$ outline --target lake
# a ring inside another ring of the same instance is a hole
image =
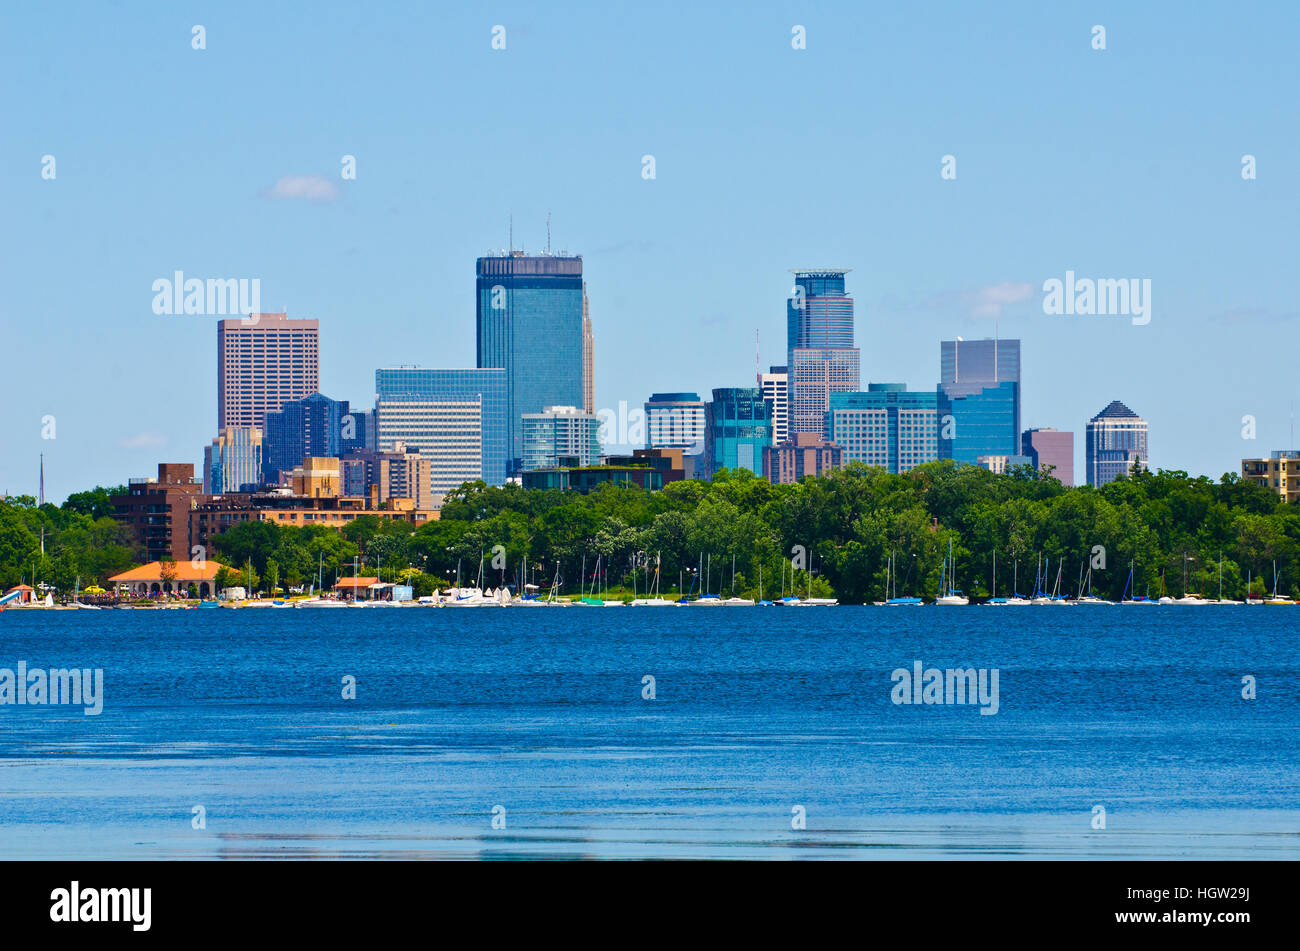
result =
[[[88,717],[81,706],[0,704],[0,856],[7,858],[1070,858],[1300,858],[1300,664],[1295,607],[964,607],[437,609],[2,612],[0,668],[103,668],[102,713]],[[930,668],[996,672],[996,704],[894,703],[919,696],[895,674]],[[1255,699],[1242,698],[1246,676],[1254,678]]]

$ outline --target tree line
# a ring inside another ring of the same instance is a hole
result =
[[[1178,471],[1136,471],[1101,488],[1065,486],[1026,465],[998,475],[979,467],[938,460],[899,475],[857,463],[792,485],[774,485],[744,470],[720,472],[711,482],[682,481],[650,493],[628,485],[605,485],[589,494],[467,483],[447,495],[440,519],[413,529],[409,524],[365,515],[340,529],[243,522],[213,540],[210,556],[232,567],[230,583],[254,582],[254,589],[305,587],[358,573],[411,583],[419,594],[482,577],[484,585],[532,583],[572,594],[591,584],[644,592],[657,575],[660,592],[691,591],[771,597],[795,590],[851,603],[883,599],[892,553],[897,595],[933,596],[950,542],[955,568],[952,586],[978,598],[993,592],[996,551],[996,594],[1031,593],[1037,565],[1048,563],[1048,591],[1060,572],[1062,593],[1074,594],[1089,570],[1092,593],[1118,600],[1132,576],[1131,593],[1219,596],[1236,598],[1273,591],[1275,570],[1281,594],[1300,594],[1300,508],[1232,473],[1216,481]],[[72,572],[98,580],[131,566],[129,546],[95,501],[113,491],[100,489],[72,497],[61,507],[36,507],[21,499],[0,503],[0,575],[10,585],[37,538],[32,529],[47,525],[47,566],[62,588]]]

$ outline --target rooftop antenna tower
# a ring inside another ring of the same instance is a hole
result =
[[[548,209],[546,222],[547,234],[547,254],[551,254],[551,240],[550,219],[551,215]]]
[[[756,355],[755,359],[756,373],[756,381],[761,389],[762,381],[760,351],[760,344],[759,329],[756,328]]]

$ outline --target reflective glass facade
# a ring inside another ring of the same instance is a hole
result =
[[[505,371],[507,408],[507,451],[511,473],[518,470],[523,452],[521,414],[542,412],[547,406],[584,406],[584,343],[582,257],[514,253],[478,258],[476,271],[477,361],[479,368],[500,368]]]
[[[941,341],[941,368],[940,383],[994,383],[1008,381],[1019,382],[1021,366],[1020,359],[1020,341],[1016,339],[1000,339],[987,338],[976,340]]]
[[[939,457],[977,465],[981,456],[1014,456],[1019,454],[1019,382],[1005,381],[998,383],[941,383],[938,388]]]
[[[795,270],[794,290],[787,302],[787,365],[789,396],[787,423],[789,433],[810,432],[826,437],[826,418],[830,393],[858,391],[860,386],[860,353],[854,346],[854,303],[845,290],[845,269]]]
[[[337,401],[318,393],[301,400],[285,403],[279,412],[267,412],[263,448],[263,463],[267,481],[276,480],[280,472],[287,472],[299,466],[309,457],[338,457],[341,453],[341,419],[349,413],[348,401]]]
[[[882,467],[893,473],[905,472],[918,465],[938,459],[937,392],[907,392],[905,384],[870,384],[866,392],[831,393],[828,426],[832,442],[843,448],[843,462],[857,461]]]
[[[522,464],[524,471],[558,467],[561,457],[575,458],[578,466],[591,466],[600,463],[601,447],[599,439],[600,419],[576,407],[550,407],[545,413],[522,414],[523,452]]]
[[[744,468],[761,475],[763,447],[771,445],[772,427],[768,406],[760,388],[720,388],[712,390],[712,401],[706,404],[705,461],[705,477],[710,477],[723,468],[731,469]]]
[[[1129,472],[1135,461],[1145,468],[1148,460],[1148,423],[1120,401],[1113,401],[1087,424],[1085,453],[1088,484],[1094,486],[1104,485]]]
[[[433,459],[437,490],[458,478],[472,462],[470,456],[480,456],[479,473],[465,478],[481,478],[490,485],[503,485],[507,477],[507,389],[504,369],[448,369],[390,368],[376,370],[376,447],[379,451],[393,451],[399,441]]]

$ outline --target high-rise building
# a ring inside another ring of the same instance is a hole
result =
[[[584,406],[584,350],[582,257],[561,255],[531,255],[514,251],[477,259],[477,362],[479,368],[500,368],[505,370],[507,401],[507,449],[510,473],[519,470],[523,453],[522,414],[543,412],[546,406]]]
[[[678,449],[698,453],[703,451],[705,423],[705,403],[695,392],[678,392],[674,393],[654,393],[644,405],[646,427],[647,449]]]
[[[756,388],[716,388],[712,390],[712,400],[706,404],[704,472],[698,474],[709,479],[724,468],[733,470],[743,468],[757,474],[762,474],[762,449],[771,445],[772,431],[771,417],[761,389]]]
[[[507,399],[506,372],[502,369],[429,369],[405,367],[376,370],[375,451],[391,452],[400,443],[431,461],[433,492],[444,492],[465,482],[481,479],[491,485],[503,485],[507,478]]]
[[[787,365],[789,392],[788,433],[811,432],[826,437],[826,416],[831,392],[858,392],[860,384],[860,352],[854,345],[854,301],[845,291],[845,269],[818,269],[814,270],[795,270],[795,286],[787,304]]]
[[[1269,458],[1242,459],[1241,470],[1243,480],[1269,489],[1277,494],[1283,501],[1291,503],[1300,502],[1300,451],[1290,450],[1278,450],[1272,452]]]
[[[314,319],[289,319],[285,313],[273,314],[254,314],[249,318],[227,319],[217,322],[217,428],[264,426],[266,413],[279,411],[285,403],[303,399],[319,390],[319,322]]]
[[[1094,486],[1105,485],[1120,476],[1128,474],[1135,462],[1146,468],[1148,460],[1148,423],[1121,402],[1114,401],[1088,422],[1086,432],[1086,452],[1087,484]]]
[[[941,383],[996,383],[1006,381],[1019,382],[1021,377],[1020,341],[1016,339],[987,338],[975,340],[941,341]]]
[[[344,454],[360,450],[375,449],[376,442],[375,419],[374,410],[361,410],[345,408],[340,420],[339,453]]]
[[[1051,467],[1051,475],[1066,486],[1073,486],[1074,436],[1073,432],[1062,432],[1050,427],[1028,429],[1022,433],[1021,446],[1021,454],[1029,458],[1035,469],[1041,471],[1046,467]]]
[[[304,399],[285,403],[279,411],[266,413],[263,453],[264,478],[269,483],[279,483],[281,474],[301,466],[307,457],[331,458],[341,455],[342,420],[349,414],[348,402],[333,400],[318,392]]]
[[[941,341],[941,373],[938,387],[939,439],[940,458],[979,465],[979,457],[1019,457],[1020,450],[1020,341],[987,338],[980,340]]]
[[[598,463],[601,455],[601,446],[599,438],[600,420],[594,415],[574,406],[549,406],[539,413],[522,413],[523,454],[522,461],[523,471],[528,471],[559,466],[561,457],[576,459],[576,466],[590,466]]]
[[[821,475],[842,465],[843,450],[813,433],[796,433],[792,439],[775,446],[765,446],[762,453],[763,477],[775,484],[794,484],[805,476]]]
[[[583,409],[589,413],[595,413],[594,398],[594,339],[589,308],[589,301],[586,291],[586,282],[583,286]]]
[[[259,487],[262,481],[263,451],[263,434],[261,428],[245,426],[229,426],[221,430],[204,452],[204,494],[217,494],[245,491]]]
[[[789,407],[789,379],[787,367],[781,366],[771,366],[769,372],[759,374],[759,383],[764,399],[768,403],[773,429],[773,445],[781,445],[789,439],[788,415]]]
[[[201,480],[195,478],[193,463],[159,463],[157,477],[131,478],[125,495],[112,495],[110,502],[114,508],[114,518],[123,524],[130,533],[133,545],[147,562],[169,557],[176,562],[188,561],[193,557],[188,531],[188,516],[193,505],[201,498],[204,488]]]
[[[418,510],[435,510],[441,508],[442,496],[450,488],[455,488],[467,480],[456,481],[447,478],[441,473],[435,475],[434,460],[422,453],[409,451],[403,443],[397,442],[393,451],[359,450],[339,460],[342,482],[342,491],[346,496],[369,498],[374,488],[377,503],[387,503],[395,499],[411,499]]]
[[[938,395],[934,392],[908,392],[905,384],[871,383],[865,392],[840,393],[832,394],[828,413],[831,441],[843,449],[843,463],[854,461],[882,467],[895,474],[908,471],[918,465],[938,459]]]

